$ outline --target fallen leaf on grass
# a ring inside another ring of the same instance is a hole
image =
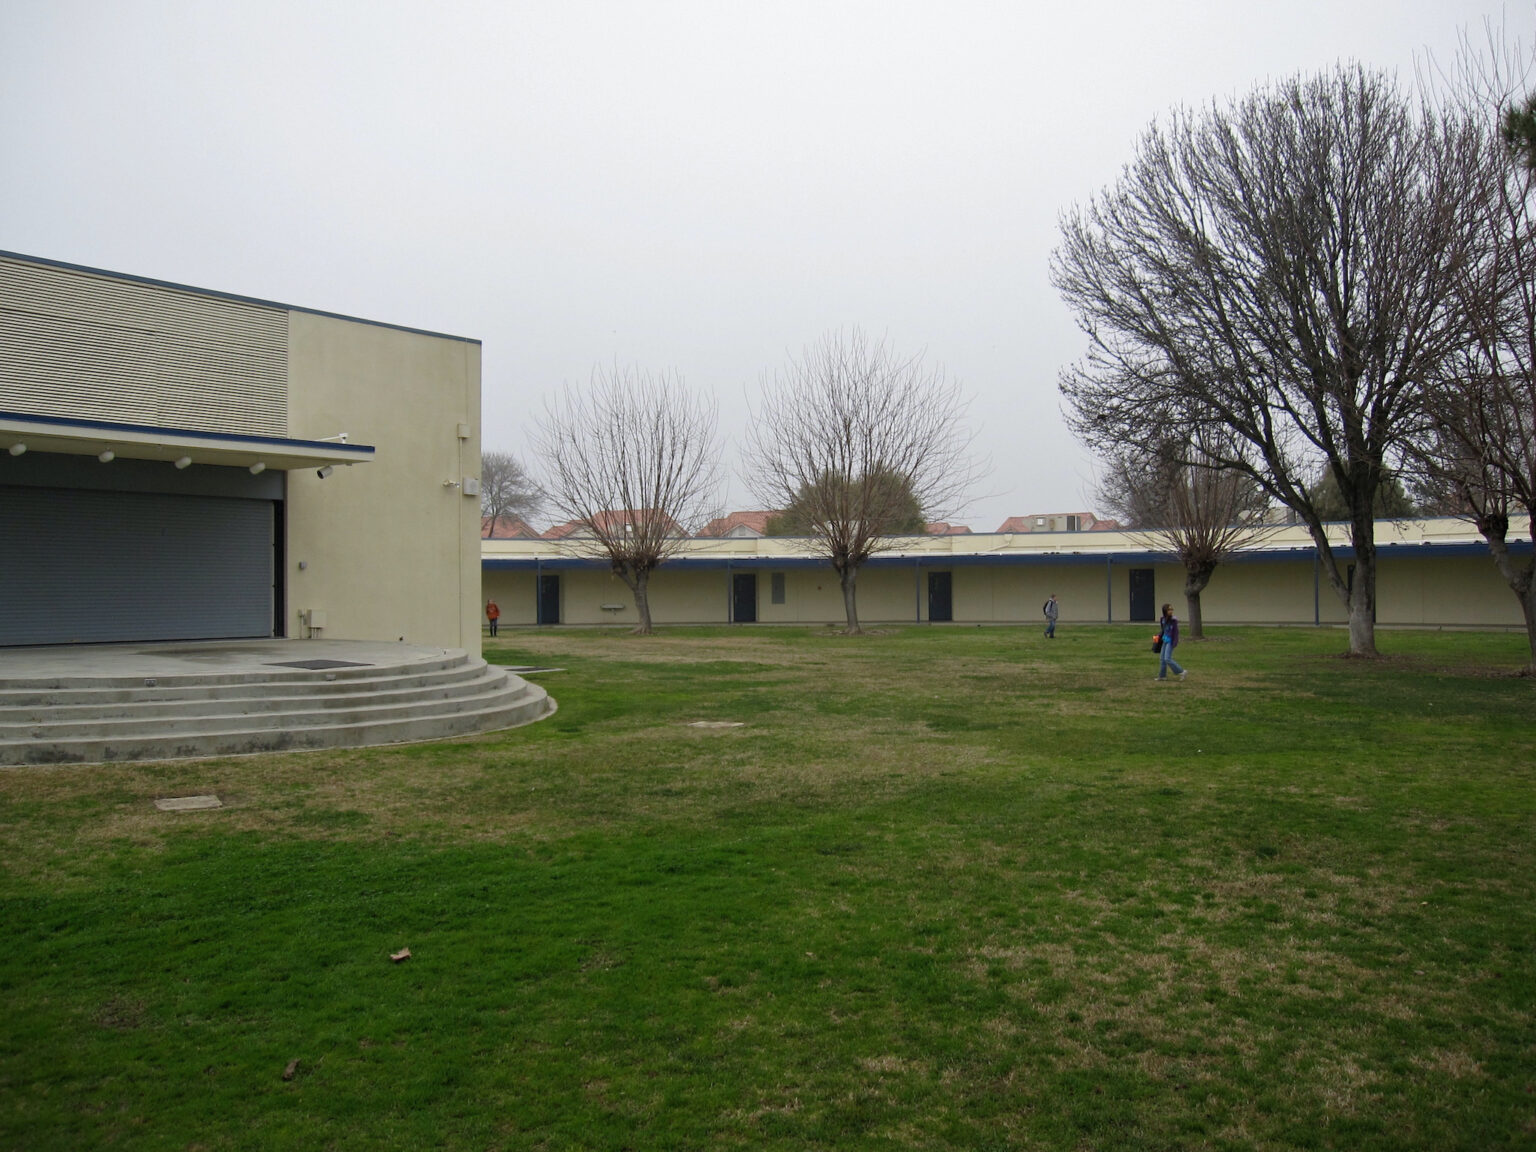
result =
[[[300,1063],[300,1058],[293,1058],[286,1066],[282,1074],[283,1081],[293,1081]]]
[[[411,953],[409,948],[404,948],[398,952],[391,953],[390,958],[393,962],[398,963],[411,958]]]

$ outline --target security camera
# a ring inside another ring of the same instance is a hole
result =
[[[329,464],[318,469],[316,474],[318,478],[323,480],[331,475],[335,468]]]

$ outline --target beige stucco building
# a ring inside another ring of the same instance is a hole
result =
[[[480,344],[476,341],[0,252],[0,588],[0,645],[278,636],[397,641],[465,649],[477,656],[480,646],[479,499]]]
[[[1174,558],[1138,534],[1114,530],[913,537],[871,560],[857,578],[861,622],[1037,623],[1046,597],[1057,594],[1063,622],[1122,622],[1154,619],[1163,601],[1183,612],[1183,569]],[[845,617],[837,576],[800,541],[768,538],[693,540],[651,577],[651,614],[657,624],[749,622],[839,625]],[[1471,525],[1455,519],[1378,523],[1377,620],[1383,626],[1523,628],[1521,610]],[[503,625],[634,623],[637,619],[628,588],[605,565],[556,540],[482,540],[485,593],[500,603]],[[1206,623],[1327,625],[1346,623],[1347,613],[1320,571],[1313,543],[1304,528],[1288,526],[1218,569],[1201,599]],[[1529,554],[1531,527],[1522,520],[1510,528],[1515,550]],[[1338,525],[1329,542],[1345,560],[1350,556],[1345,525]]]

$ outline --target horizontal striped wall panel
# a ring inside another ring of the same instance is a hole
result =
[[[287,436],[288,314],[282,309],[0,257],[0,410],[252,435]]]

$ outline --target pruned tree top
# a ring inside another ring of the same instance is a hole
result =
[[[973,435],[964,422],[967,404],[960,385],[939,368],[925,365],[923,354],[903,355],[855,328],[828,333],[781,370],[764,379],[759,408],[754,411],[744,455],[747,484],[764,505],[793,510],[798,525],[838,564],[858,564],[888,543],[888,532],[920,531],[923,518],[937,519],[955,513],[980,473],[969,453]]]
[[[1239,550],[1256,546],[1280,528],[1266,518],[1270,503],[1260,486],[1247,473],[1211,466],[1212,455],[1182,441],[1123,447],[1106,460],[1098,494],[1106,507],[1120,518],[1129,534],[1151,547],[1163,547],[1178,554],[1187,565],[1217,565]],[[1205,463],[1190,463],[1191,457]]]

